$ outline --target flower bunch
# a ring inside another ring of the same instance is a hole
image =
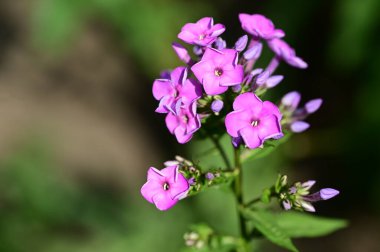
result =
[[[152,167],[148,171],[148,180],[141,189],[142,196],[149,202],[155,204],[159,210],[167,210],[176,204],[179,200],[196,194],[209,187],[224,184],[231,185],[237,199],[239,207],[249,208],[259,201],[266,203],[273,197],[277,198],[285,210],[316,211],[310,203],[331,198],[339,193],[334,189],[323,189],[316,193],[310,195],[309,190],[316,181],[309,181],[288,186],[286,176],[281,176],[273,187],[264,191],[262,196],[247,203],[243,203],[241,180],[242,182],[242,161],[246,152],[251,152],[255,149],[265,149],[288,134],[302,132],[311,126],[305,120],[307,116],[317,111],[322,103],[322,99],[315,99],[306,103],[304,107],[299,108],[301,95],[295,91],[286,94],[279,103],[262,99],[268,90],[278,85],[285,77],[274,74],[281,62],[300,69],[305,69],[309,65],[282,39],[285,35],[284,31],[275,27],[271,20],[259,14],[240,14],[239,19],[243,30],[247,33],[239,38],[232,46],[228,46],[221,36],[226,30],[223,24],[214,24],[213,18],[209,17],[202,18],[195,23],[189,23],[183,26],[178,36],[186,45],[175,42],[171,46],[184,65],[162,73],[160,78],[154,81],[152,90],[154,98],[158,101],[156,112],[166,114],[165,122],[169,132],[182,144],[189,142],[195,134],[201,138],[210,138],[220,153],[226,167],[203,169],[200,165],[178,156],[174,160],[165,162],[165,168],[158,170]],[[230,136],[235,155],[235,161],[233,166],[218,140],[226,133]],[[265,67],[257,67],[256,64],[265,45],[273,52],[273,57]],[[244,210],[240,211],[240,220],[241,232],[244,242],[249,240],[249,229],[244,218]],[[193,234],[186,236],[187,244],[198,247],[207,243],[207,239],[201,241]],[[238,239],[240,245],[242,240]]]

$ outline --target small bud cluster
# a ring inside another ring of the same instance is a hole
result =
[[[330,188],[324,188],[317,192],[310,194],[310,189],[317,181],[311,180],[304,182],[297,182],[289,186],[287,180],[287,175],[279,175],[278,179],[275,185],[273,194],[278,198],[282,206],[286,210],[292,209],[302,211],[315,212],[315,209],[312,203],[316,202],[330,199],[338,195],[340,191]]]
[[[307,102],[304,107],[298,108],[301,98],[300,93],[296,91],[292,91],[283,96],[281,103],[279,108],[282,113],[283,117],[282,121],[282,125],[289,128],[292,132],[297,133],[303,132],[303,131],[307,130],[310,126],[308,123],[303,121],[305,119],[311,114],[316,112],[320,108],[322,104],[322,99],[314,99]]]

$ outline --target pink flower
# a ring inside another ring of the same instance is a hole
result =
[[[228,86],[233,86],[239,84],[243,81],[244,74],[244,70],[242,65],[237,65],[238,57],[238,52],[233,49],[224,49],[220,51],[211,48],[207,48],[200,62],[193,65],[191,69],[198,80],[200,81],[204,88],[205,92],[209,95],[215,95],[223,93],[228,89]]]
[[[163,211],[167,210],[172,207],[181,199],[185,197],[189,189],[189,185],[187,180],[178,170],[178,166],[170,166],[158,171],[156,168],[152,167],[148,170],[147,177],[147,182],[142,186],[141,191],[142,196],[149,202],[154,204],[159,210]]]
[[[242,27],[242,29],[246,31],[248,33],[253,36],[254,39],[259,40],[257,39],[262,39],[269,40],[275,38],[280,38],[285,36],[285,34],[282,30],[278,29],[275,29],[275,27],[271,20],[262,15],[258,14],[254,14],[252,15],[241,13],[243,14],[239,14],[239,19],[241,23]]]
[[[262,102],[254,93],[245,93],[238,96],[233,103],[233,107],[234,111],[226,115],[225,123],[228,134],[235,138],[237,137],[241,137],[247,146],[251,149],[257,148],[263,145],[264,141],[270,138],[279,138],[283,136],[281,129],[281,123],[280,125],[281,115],[279,109],[272,103],[268,101]]]
[[[209,17],[205,17],[194,23],[189,23],[183,26],[180,33],[178,34],[178,38],[189,44],[203,46],[207,46],[213,43],[217,38],[220,35],[225,31],[225,26],[221,24],[213,25],[213,18]]]
[[[193,102],[187,105],[182,104],[180,99],[176,105],[175,113],[169,113],[166,117],[165,121],[168,128],[171,134],[175,135],[179,143],[183,144],[187,142],[191,139],[193,135],[200,127],[200,120],[198,115],[196,112],[196,102]]]
[[[275,54],[276,54],[277,58],[281,59],[291,66],[303,69],[308,67],[307,63],[300,58],[296,56],[295,50],[289,46],[286,42],[281,39],[273,39],[269,41],[268,40],[268,45]],[[270,71],[273,72],[274,70]]]
[[[154,98],[157,100],[160,100],[160,104],[156,110],[156,112],[161,113],[166,113],[171,112],[175,113],[175,109],[174,107],[179,98],[186,106],[198,98],[202,95],[202,91],[200,83],[193,79],[187,79],[187,69],[184,67],[177,67],[172,71],[170,75],[170,79],[158,79],[154,81],[152,90]]]

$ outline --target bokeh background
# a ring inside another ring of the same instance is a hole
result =
[[[227,30],[223,36],[231,46],[243,33],[237,18],[238,13],[261,13],[271,18],[277,26],[286,31],[286,39],[311,66],[306,70],[297,70],[283,64],[277,72],[287,77],[270,95],[277,102],[287,91],[298,90],[303,93],[303,102],[320,96],[325,100],[322,109],[308,119],[313,128],[296,136],[269,156],[247,164],[245,186],[247,198],[257,196],[263,188],[272,184],[278,172],[287,173],[294,180],[317,179],[319,187],[335,187],[342,192],[336,199],[316,205],[319,215],[344,218],[350,221],[350,227],[327,237],[295,240],[295,244],[303,251],[343,251],[347,252],[380,251],[380,155],[379,151],[380,133],[380,0],[297,0],[241,1],[223,0],[215,1],[193,0],[1,0],[0,8],[0,252],[58,252],[181,251],[184,245],[182,236],[192,222],[207,222],[218,232],[232,235],[237,233],[236,215],[231,194],[226,190],[211,190],[199,196],[185,200],[169,211],[162,213],[143,200],[139,192],[149,166],[162,167],[162,163],[178,154],[191,158],[196,151],[207,149],[208,141],[198,141],[186,146],[180,146],[165,128],[163,115],[154,113],[156,103],[151,94],[151,84],[161,70],[181,65],[170,45],[184,23],[195,21],[204,16],[213,16],[216,21],[227,25]],[[218,165],[218,157],[213,153],[201,158],[203,162]],[[265,242],[261,242],[259,251],[283,251]],[[262,59],[264,66],[270,58],[269,51]]]

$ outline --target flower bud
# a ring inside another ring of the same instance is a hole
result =
[[[179,165],[181,163],[179,161],[175,160],[170,160],[165,162],[164,163],[164,164],[166,167],[169,166]]]
[[[232,91],[236,93],[239,93],[240,92],[242,88],[241,84],[237,84],[239,85],[235,85],[231,87]]]
[[[276,86],[282,81],[284,77],[281,75],[275,75],[270,77],[269,77],[266,82],[267,83],[265,83],[268,88],[272,88]]]
[[[284,200],[283,202],[282,200],[282,204],[284,209],[285,210],[287,211],[291,209],[291,204],[288,200]]]
[[[226,46],[226,41],[225,41],[221,38],[219,36],[215,42],[215,46],[217,50],[221,50],[225,49],[227,45]]]
[[[211,108],[213,112],[217,113],[221,111],[223,107],[224,104],[223,101],[219,100],[214,100],[211,105]]]
[[[296,92],[298,91],[293,91],[288,93],[283,97],[281,101],[282,105],[283,105],[290,108],[293,112],[296,109],[300,101],[301,97],[300,93]]]
[[[232,143],[235,148],[237,148],[241,143],[242,145],[243,139],[240,137],[232,137]]]
[[[301,202],[301,207],[306,211],[310,212],[314,212],[316,211],[314,207],[311,203],[304,201]]]
[[[310,124],[307,123],[302,121],[297,121],[293,123],[290,126],[291,131],[295,133],[300,133],[306,130],[310,127]]]
[[[338,195],[339,193],[339,191],[331,188],[325,188],[321,190],[320,191],[320,195],[321,199],[326,200],[330,199]]]
[[[256,60],[260,57],[262,49],[262,44],[260,43],[256,43],[245,52],[244,51],[243,57],[247,60]]]
[[[209,172],[207,174],[206,172],[205,178],[210,181],[214,179],[214,177],[215,177],[213,173]]]
[[[305,108],[308,114],[314,113],[315,112],[319,109],[322,104],[323,100],[321,99],[314,99],[312,100],[311,100],[305,104]]]
[[[245,36],[240,37],[235,44],[234,48],[236,48],[234,49],[240,52],[242,51],[246,48],[248,41],[248,37],[247,35],[243,35]]]
[[[257,76],[256,83],[259,86],[261,86],[265,84],[269,77],[270,73],[267,71],[265,70]]]

